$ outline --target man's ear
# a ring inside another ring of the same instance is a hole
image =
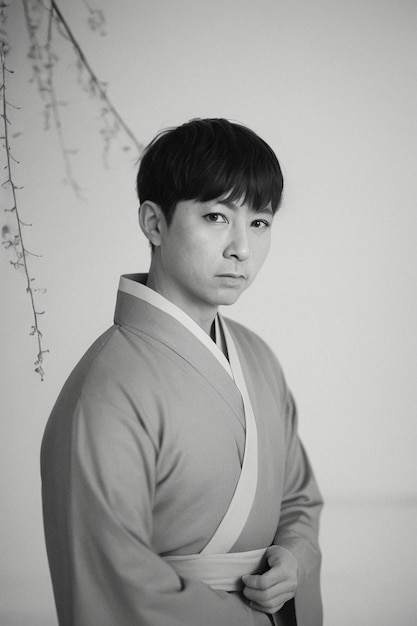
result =
[[[166,224],[166,220],[161,208],[157,203],[150,201],[145,201],[139,208],[139,223],[143,232],[149,241],[154,246],[159,246],[161,243],[161,230]]]

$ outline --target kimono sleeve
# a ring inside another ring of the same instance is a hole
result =
[[[251,626],[269,623],[267,616],[253,612],[238,594],[214,591],[203,583],[179,578],[172,568],[152,549],[152,509],[155,490],[155,470],[157,450],[137,407],[131,413],[118,408],[116,399],[110,402],[108,393],[83,394],[76,402],[63,398],[56,406],[45,433],[42,451],[43,498],[45,535],[57,609],[60,626],[140,626],[160,626],[165,623],[174,626],[209,626],[220,625]]]
[[[320,586],[321,552],[318,541],[319,519],[323,503],[308,457],[298,436],[297,427],[298,420],[296,406],[291,394],[287,388],[285,405],[288,431],[287,438],[287,454],[284,487],[279,525],[273,543],[289,550],[297,560],[298,566],[298,586],[294,600],[296,619],[296,623],[302,626],[322,626],[322,608]]]
[[[319,519],[323,503],[308,457],[298,435],[298,419],[296,406],[290,391],[286,387],[285,412],[287,434],[285,476],[279,526],[273,543],[287,548],[295,557],[299,565],[299,576],[302,581],[316,567],[320,560],[320,551],[318,541]]]

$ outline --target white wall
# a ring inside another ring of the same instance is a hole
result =
[[[111,97],[141,142],[147,143],[159,129],[194,117],[225,116],[249,125],[271,144],[281,160],[286,180],[285,201],[274,227],[272,254],[256,285],[227,313],[257,331],[276,349],[299,404],[302,433],[330,510],[323,524],[323,547],[330,547],[323,577],[330,624],[361,623],[342,592],[335,606],[335,581],[345,567],[344,539],[335,507],[338,501],[352,513],[362,503],[406,502],[415,499],[417,476],[415,457],[417,345],[416,240],[416,59],[415,50],[416,2],[404,0],[285,2],[281,0],[215,0],[100,1],[108,21],[106,38],[93,35],[86,25],[82,2],[60,3],[99,77],[108,82]],[[43,257],[31,260],[31,271],[47,294],[39,297],[44,344],[51,351],[45,358],[46,379],[42,384],[32,370],[37,347],[29,333],[32,319],[23,276],[13,271],[3,250],[0,259],[2,302],[0,323],[2,354],[0,377],[2,418],[0,473],[3,512],[0,523],[3,622],[11,625],[23,624],[25,613],[33,626],[54,624],[52,602],[42,536],[38,462],[40,440],[49,411],[69,371],[90,342],[111,323],[118,276],[123,272],[147,270],[148,249],[137,227],[133,156],[117,143],[110,153],[111,170],[103,169],[96,103],[79,89],[71,57],[60,40],[60,82],[70,146],[80,150],[73,164],[86,201],[77,200],[68,185],[62,184],[63,170],[55,134],[42,129],[42,104],[30,79],[21,2],[11,4],[8,28],[13,47],[8,63],[15,72],[10,78],[9,99],[22,109],[12,113],[13,130],[23,132],[13,140],[15,156],[22,162],[15,170],[23,219],[34,224],[27,232],[27,247]],[[411,614],[412,587],[406,587],[404,625]],[[410,544],[409,514],[405,515],[403,550]],[[399,530],[389,525],[381,543]],[[416,576],[410,560],[406,577]]]

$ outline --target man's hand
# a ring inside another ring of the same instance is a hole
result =
[[[242,580],[244,584],[243,594],[249,601],[250,607],[255,610],[270,614],[276,613],[284,604],[285,602],[294,597],[297,586],[297,562],[294,556],[285,548],[273,545],[269,547],[266,553],[267,561],[270,568],[264,574],[247,575],[243,576]]]

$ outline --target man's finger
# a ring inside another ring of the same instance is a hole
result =
[[[283,594],[290,593],[294,593],[295,589],[295,585],[288,581],[284,581],[277,584],[267,588],[263,589],[248,587],[247,586],[243,588],[243,593],[248,599],[256,601],[267,600],[273,597],[277,597]]]
[[[283,575],[281,575],[279,568],[275,567],[262,574],[246,575],[242,576],[242,580],[245,586],[253,589],[257,589],[264,590],[269,588],[285,580]]]

